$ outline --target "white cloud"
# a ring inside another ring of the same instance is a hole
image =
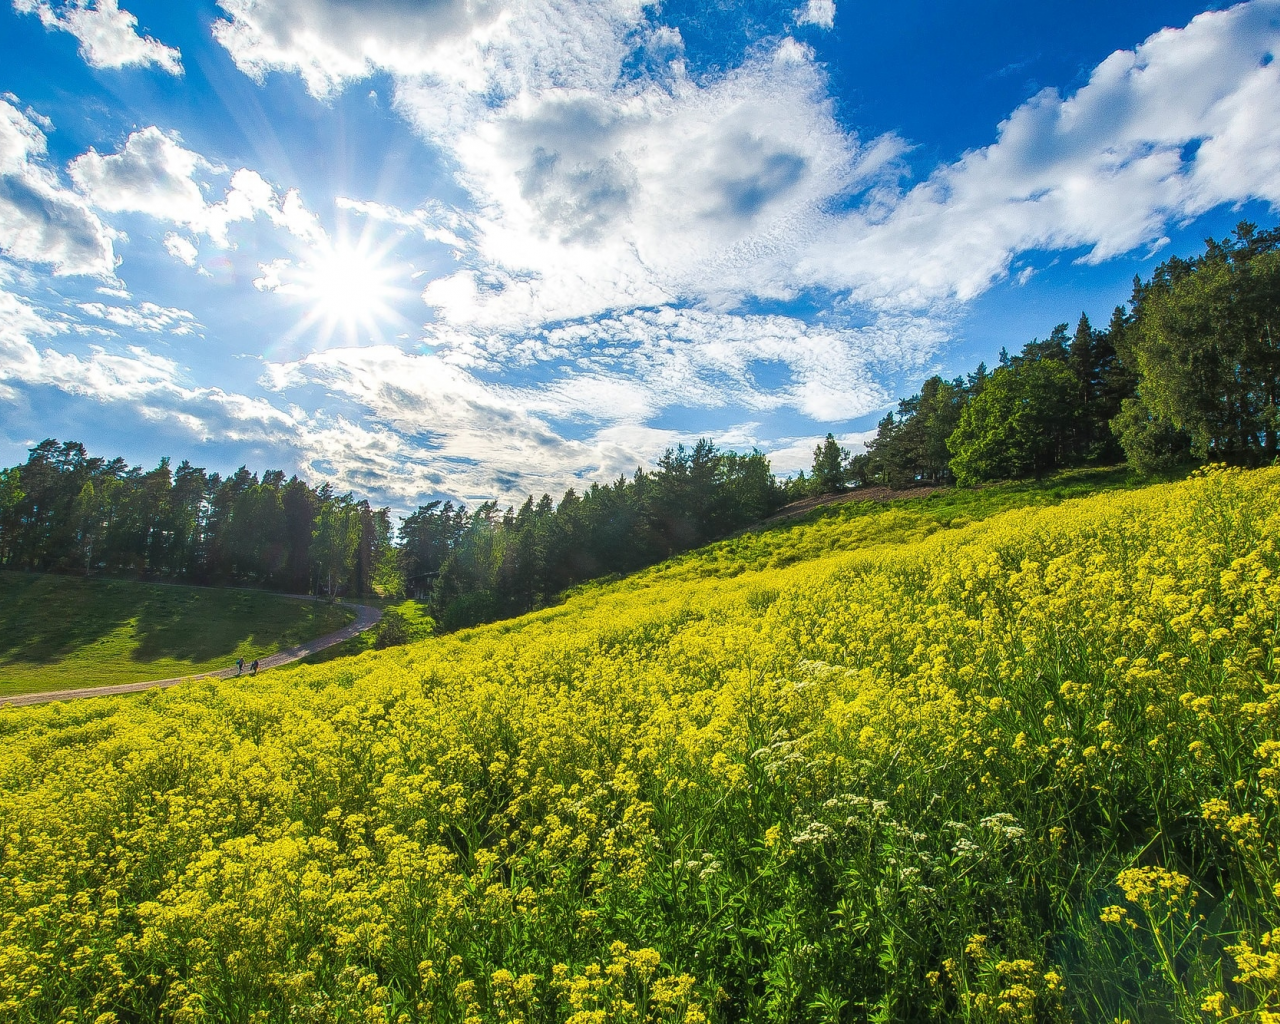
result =
[[[112,213],[139,213],[206,235],[219,247],[230,248],[229,228],[234,223],[251,221],[262,214],[275,226],[304,241],[315,243],[326,237],[317,217],[305,207],[297,188],[281,194],[257,172],[243,167],[233,173],[221,201],[208,202],[196,176],[202,173],[225,174],[227,170],[182,147],[177,137],[150,126],[130,134],[120,152],[104,156],[91,149],[71,162],[68,173],[93,205]],[[172,233],[164,241],[171,254],[192,266],[195,256],[194,244]]]
[[[955,306],[1017,271],[1019,252],[1079,248],[1093,261],[1158,244],[1169,228],[1217,205],[1259,198],[1280,206],[1280,70],[1268,59],[1280,42],[1280,0],[1258,0],[1202,17],[1107,59],[1074,94],[1045,92],[1013,111],[989,146],[966,154],[912,187],[901,185],[902,139],[859,139],[835,121],[825,72],[809,49],[790,39],[754,51],[736,68],[698,79],[683,65],[679,34],[647,20],[654,9],[637,2],[346,3],[335,0],[220,0],[227,17],[215,32],[241,68],[259,77],[273,70],[297,73],[320,98],[376,70],[393,76],[394,108],[442,151],[471,199],[463,211],[428,202],[409,212],[355,198],[337,206],[455,249],[460,267],[424,288],[435,315],[423,354],[385,346],[335,348],[265,367],[264,386],[290,398],[322,393],[338,412],[307,411],[185,385],[176,370],[129,352],[82,356],[78,367],[30,347],[39,366],[146,380],[145,408],[191,417],[191,430],[287,440],[303,464],[354,487],[412,498],[441,489],[465,498],[510,497],[630,470],[682,437],[650,426],[660,414],[697,408],[734,422],[783,411],[833,426],[884,406],[898,381],[911,382],[945,340]],[[229,247],[231,226],[261,217],[299,239],[320,244],[325,232],[298,196],[243,168],[214,193],[199,180],[218,173],[172,136],[150,127],[130,136],[116,155],[86,154],[71,167],[76,184],[104,211],[144,213],[183,229],[165,236],[166,249],[190,266],[204,242]],[[36,123],[13,112],[9,134],[0,131],[0,159],[58,191]],[[834,313],[812,320],[741,313],[749,299],[788,299],[808,291]],[[773,452],[779,471],[808,467],[816,437],[757,438],[748,423],[737,434]],[[307,254],[262,263],[256,287],[291,294]],[[833,24],[834,3],[811,0],[793,12],[796,23]],[[124,329],[143,330],[144,315],[103,309],[79,311]],[[6,307],[15,323],[42,314]]]
[[[355,403],[369,418],[364,425],[342,420],[337,434],[324,430],[305,432],[298,441],[305,461],[316,471],[348,482],[374,473],[379,490],[411,503],[425,493],[446,491],[468,502],[496,498],[518,502],[528,494],[549,491],[559,494],[565,487],[591,480],[608,480],[646,464],[678,437],[674,433],[611,423],[584,441],[565,437],[527,407],[530,396],[517,389],[484,383],[469,373],[433,355],[411,355],[389,346],[327,350],[292,363],[268,364],[264,384],[279,392],[311,383]],[[366,461],[371,443],[378,452],[373,466]],[[358,439],[354,448],[345,442],[350,435]],[[364,477],[366,487],[373,483],[373,476]]]
[[[13,0],[14,9],[20,13],[37,13],[44,27],[69,32],[79,41],[81,57],[92,67],[117,69],[122,67],[155,65],[173,75],[182,75],[181,55],[179,50],[165,45],[148,36],[140,36],[137,31],[137,18],[130,12],[120,9],[116,0]]]
[[[0,99],[0,251],[19,261],[52,265],[54,275],[86,275],[113,280],[117,262],[112,245],[116,234],[103,223],[83,199],[60,185],[56,174],[46,165],[47,141],[43,131],[6,99]]]
[[[835,0],[807,0],[805,6],[796,10],[794,14],[797,24],[809,24],[826,29],[833,29],[836,10]]]
[[[126,401],[140,414],[195,438],[247,442],[293,453],[302,472],[407,508],[429,493],[445,493],[472,503],[494,497],[518,503],[527,494],[586,486],[653,463],[664,449],[693,435],[646,426],[646,420],[667,409],[702,405],[721,408],[804,408],[819,418],[845,419],[884,401],[868,372],[898,351],[890,336],[906,327],[882,323],[860,331],[814,328],[784,317],[742,317],[674,310],[640,312],[608,321],[546,330],[530,345],[514,347],[508,338],[471,335],[469,351],[458,334],[442,331],[435,353],[409,354],[391,346],[331,349],[287,363],[265,363],[263,386],[304,406],[322,388],[329,413],[190,385],[174,362],[139,346],[116,351],[91,346],[87,356],[39,348],[26,338],[67,329],[20,304],[16,307],[18,345],[0,352],[0,377],[9,387],[51,386],[96,402]],[[185,311],[142,304],[135,309],[85,302],[79,312],[125,330],[188,330],[195,319]],[[484,380],[463,364],[483,357],[563,364],[547,382],[515,385]],[[771,448],[748,424],[719,434],[722,443]],[[927,325],[915,325],[921,353],[936,344]],[[777,389],[759,376],[784,371],[792,385]]]
[[[77,304],[79,309],[90,316],[123,327],[149,333],[165,332],[172,335],[192,335],[201,326],[191,312],[179,308],[163,307],[151,302],[144,302],[135,307],[108,306],[102,303],[93,302]]]
[[[195,177],[196,173],[214,169],[200,155],[182,147],[177,139],[152,126],[130,134],[121,152],[103,157],[92,148],[69,165],[70,177],[98,208],[110,212],[140,212],[158,219],[184,225],[194,225],[204,218],[207,204]]]
[[[429,241],[433,241],[462,250],[468,246],[458,232],[468,233],[475,229],[472,220],[434,200],[426,203],[420,208],[407,213],[389,205],[337,196],[335,203],[337,208],[351,211],[375,221],[413,229]]]
[[[607,428],[589,442],[566,439],[511,403],[512,390],[483,385],[464,371],[427,357],[412,357],[391,348],[347,350],[315,355],[298,364],[267,364],[267,376],[275,390],[316,382],[375,416],[369,421],[291,405],[284,409],[263,398],[192,384],[176,361],[137,345],[110,349],[94,344],[81,353],[58,350],[46,342],[75,325],[65,317],[53,318],[7,288],[0,268],[0,399],[13,400],[17,390],[51,388],[107,407],[125,403],[132,414],[163,427],[170,438],[250,444],[289,457],[304,475],[408,508],[428,493],[447,493],[474,503],[500,494],[519,501],[529,490],[548,489],[558,494],[569,484],[608,478],[646,463],[676,438],[655,430]],[[131,330],[183,330],[194,319],[185,311],[143,304],[136,310],[86,302],[80,312]],[[421,401],[440,418],[429,425]]]
[[[922,318],[884,317],[864,327],[814,326],[788,316],[750,316],[668,309],[635,312],[548,330],[542,339],[550,353],[574,353],[578,374],[550,388],[535,407],[566,418],[583,413],[574,406],[598,394],[596,418],[621,418],[616,411],[627,408],[619,396],[624,381],[632,390],[631,406],[642,411],[635,422],[672,407],[745,409],[754,411],[790,409],[818,422],[837,422],[855,418],[882,407],[890,398],[878,379],[920,366],[947,337],[942,324]]]
[[[174,232],[168,232],[163,239],[164,247],[169,254],[189,267],[194,267],[198,256],[198,250],[195,244],[188,239]]]
[[[243,221],[252,221],[259,214],[264,214],[271,223],[301,238],[314,241],[323,235],[316,218],[306,210],[296,189],[290,190],[281,198],[273,187],[255,171],[243,168],[232,174],[229,189],[222,201],[208,205],[191,225],[193,230],[207,234],[215,244],[223,248],[231,247],[228,231],[231,224]]]
[[[31,339],[55,335],[68,330],[67,322],[51,320],[48,315],[36,310],[28,301],[0,286],[0,386],[8,397],[11,381],[27,384],[50,384],[72,394],[121,399],[139,397],[138,386],[171,380],[177,368],[174,363],[139,349],[131,350],[128,355],[112,354],[93,346],[88,360],[49,349],[39,351]]]
[[[293,414],[275,408],[266,400],[187,383],[177,362],[136,345],[114,351],[92,344],[84,355],[36,345],[38,341],[64,332],[72,325],[65,319],[54,320],[22,298],[5,289],[0,278],[0,397],[12,399],[17,388],[51,387],[77,397],[105,404],[127,403],[131,413],[169,428],[177,425],[196,440],[268,442],[281,447],[291,447],[302,423]],[[158,329],[134,322],[129,310],[113,307],[84,311],[136,329]],[[190,324],[189,313],[143,304],[139,312],[154,319]]]
[[[279,258],[267,263],[259,264],[260,276],[252,281],[254,288],[260,291],[279,292],[286,294],[297,294],[296,285],[292,286],[283,279],[294,266],[293,261],[287,258]]]
[[[593,0],[588,4],[558,0],[436,0],[430,3],[365,2],[356,4],[333,0],[218,0],[229,20],[214,22],[214,34],[244,72],[259,80],[270,71],[298,72],[313,95],[323,98],[379,69],[404,79],[430,80],[434,87],[434,124],[444,130],[462,110],[474,111],[474,97],[508,97],[528,88],[609,86],[630,49],[628,35],[643,25],[645,0]]]
[[[680,77],[670,93],[651,83],[588,96],[557,89],[519,98],[451,143],[479,209],[466,268],[427,287],[426,298],[445,319],[519,330],[550,320],[683,299],[723,308],[749,297],[786,298],[814,286],[847,293],[878,308],[911,308],[971,299],[1005,276],[1020,251],[1085,247],[1094,262],[1158,243],[1167,228],[1218,205],[1258,198],[1280,205],[1280,67],[1268,58],[1280,45],[1278,0],[1254,1],[1157,34],[1133,51],[1119,51],[1097,68],[1084,88],[1065,97],[1048,90],[1017,109],[1000,127],[997,143],[964,156],[905,193],[892,186],[900,141],[889,136],[861,146],[830,117],[825,80],[807,51],[791,42],[719,79],[696,83]]]
[[[731,307],[745,296],[790,299],[798,289],[789,269],[822,229],[832,197],[876,182],[901,151],[893,139],[865,149],[836,125],[825,92],[825,81],[806,48],[788,41],[711,83],[695,84],[678,68],[666,85],[648,81],[603,95],[559,89],[521,98],[452,143],[462,178],[481,205],[472,222],[463,270],[429,284],[424,297],[446,321],[521,330],[550,321],[589,316],[607,311],[693,300],[715,308]]]
[[[273,3],[256,0],[219,0],[231,20],[215,22],[214,35],[231,54],[242,71],[260,80],[269,71],[282,70],[298,72],[314,95],[325,97],[348,81],[361,79],[379,68],[413,74],[436,53],[492,21],[500,9],[499,4],[443,2],[401,7],[370,4],[352,5],[316,0],[288,0]]]
[[[38,312],[26,301],[5,288],[6,279],[0,266],[0,399],[9,399],[13,393],[3,382],[9,374],[20,377],[30,376],[40,359],[29,339],[33,337],[53,335],[65,330],[65,325],[52,321]],[[8,375],[3,368],[9,368]]]
[[[721,76],[696,81],[685,69],[679,32],[651,21],[642,0],[578,3],[557,0],[472,4],[456,0],[415,7],[389,3],[342,4],[329,0],[220,0],[228,18],[214,32],[242,69],[259,78],[270,70],[298,72],[318,97],[379,69],[395,77],[395,108],[449,153],[477,208],[464,219],[428,209],[415,214],[423,234],[457,248],[464,261],[459,273],[431,283],[424,296],[446,322],[521,331],[552,321],[688,300],[725,308],[750,295],[786,299],[798,291],[789,269],[823,228],[831,201],[893,172],[902,144],[890,137],[865,146],[834,122],[823,73],[807,48],[787,39]],[[384,219],[390,211],[362,203],[360,211]],[[640,53],[641,73],[626,67]]]
[[[819,421],[841,422],[883,406],[888,396],[871,373],[890,363],[919,366],[940,341],[940,327],[929,322],[883,321],[862,329],[813,328],[787,317],[746,317],[668,309],[642,312],[542,331],[534,338],[516,343],[505,336],[441,331],[434,352],[413,354],[391,346],[331,348],[290,362],[266,363],[262,385],[285,396],[310,387],[352,404],[348,422],[377,437],[380,455],[403,467],[400,480],[388,469],[377,487],[410,502],[425,490],[446,491],[469,501],[496,497],[509,501],[594,480],[608,480],[652,462],[666,448],[691,436],[646,425],[658,414],[672,409],[777,410],[789,407]],[[484,367],[550,361],[555,368],[517,386],[481,378]],[[767,448],[772,444],[746,427],[721,435],[726,443]],[[344,462],[335,445],[307,458],[324,473]],[[342,479],[357,479],[354,463]]]

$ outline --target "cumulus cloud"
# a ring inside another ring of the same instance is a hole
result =
[[[242,71],[260,80],[270,71],[294,71],[301,76],[314,96],[325,97],[348,81],[360,79],[379,69],[414,74],[426,68],[435,54],[491,23],[502,8],[498,3],[436,2],[421,4],[336,3],[325,0],[285,0],[279,3],[256,0],[219,0],[230,20],[215,22],[214,35],[226,47]]]
[[[239,221],[251,221],[261,213],[274,225],[301,240],[314,243],[323,240],[325,234],[315,214],[307,209],[297,188],[290,189],[281,195],[256,171],[242,168],[233,174],[224,199],[207,207],[198,221],[192,225],[193,229],[207,234],[218,245],[224,248],[231,246],[228,235],[229,225]]]
[[[726,309],[748,296],[787,299],[804,288],[789,271],[824,226],[832,202],[895,177],[903,143],[891,136],[864,144],[835,123],[823,73],[809,49],[785,38],[721,76],[695,80],[685,68],[679,32],[652,20],[650,7],[639,0],[576,3],[560,0],[478,3],[449,0],[427,5],[325,0],[220,0],[227,17],[214,32],[242,69],[259,78],[270,70],[297,72],[321,98],[377,69],[395,77],[395,109],[449,153],[476,207],[463,218],[437,210],[416,212],[423,234],[453,246],[464,264],[457,273],[430,283],[424,296],[442,321],[513,331],[624,309],[691,301]],[[821,2],[809,5],[820,22],[830,13]],[[365,203],[360,211],[385,218],[388,211]]]
[[[692,82],[676,73],[676,88],[651,82],[587,94],[551,89],[515,100],[452,142],[466,182],[480,203],[465,269],[429,285],[425,297],[445,319],[521,329],[561,317],[681,300],[724,308],[748,298],[787,298],[811,288],[844,292],[876,308],[908,309],[971,299],[1005,276],[1019,252],[1084,247],[1095,262],[1159,242],[1167,228],[1221,204],[1258,199],[1280,204],[1280,68],[1269,59],[1280,43],[1280,2],[1256,0],[1156,34],[1134,50],[1114,53],[1071,95],[1047,90],[1013,112],[1000,126],[995,144],[965,155],[913,188],[899,191],[896,174],[904,143],[892,136],[861,142],[834,123],[823,76],[807,50],[789,41],[715,80]],[[407,87],[400,104],[412,114],[418,91]]]
[[[14,9],[20,13],[36,13],[46,29],[67,31],[78,40],[81,57],[92,67],[116,69],[128,66],[143,66],[154,65],[173,75],[182,75],[181,55],[178,49],[164,45],[151,37],[138,35],[136,15],[119,8],[116,0],[13,0]]]
[[[71,324],[64,318],[55,319],[34,307],[29,301],[4,287],[6,281],[0,277],[0,394],[10,397],[12,381],[27,384],[51,384],[71,394],[99,396],[138,397],[137,387],[144,382],[171,381],[176,370],[175,364],[137,348],[125,356],[110,354],[98,347],[91,347],[89,360],[48,349],[38,350],[35,341],[66,332]]]
[[[901,145],[891,138],[864,147],[834,123],[823,78],[808,49],[787,41],[711,83],[696,85],[680,70],[670,83],[648,82],[603,94],[555,89],[514,103],[453,144],[462,179],[482,202],[472,221],[463,269],[428,286],[424,298],[449,322],[477,322],[512,330],[619,309],[689,301],[726,309],[747,296],[788,299],[799,290],[789,269],[818,234],[833,196],[869,187],[894,172]]]
[[[5,288],[6,279],[0,267],[0,366],[6,369],[0,369],[0,398],[11,398],[11,391],[3,381],[9,376],[25,379],[38,365],[38,355],[30,338],[53,335],[66,329],[65,325],[51,320],[33,308],[30,303]]]
[[[796,10],[794,14],[797,24],[806,25],[812,25],[826,29],[833,29],[836,10],[835,0],[807,0],[805,6]]]
[[[69,167],[70,177],[98,208],[110,212],[140,212],[159,219],[181,224],[192,224],[202,220],[207,204],[194,174],[212,168],[200,155],[182,147],[177,139],[152,126],[130,134],[121,152],[105,156],[92,149],[74,160]]]
[[[958,306],[1006,277],[1023,251],[1077,249],[1094,262],[1157,243],[1167,229],[1218,205],[1260,199],[1280,206],[1280,71],[1270,58],[1280,40],[1280,0],[1257,0],[1207,14],[1110,57],[1074,92],[1045,91],[1012,112],[986,146],[905,185],[902,138],[861,138],[836,121],[825,72],[811,49],[785,37],[760,45],[734,67],[698,78],[684,66],[680,36],[639,0],[434,0],[223,0],[215,34],[244,72],[295,72],[320,99],[375,71],[393,77],[393,108],[442,151],[470,199],[461,210],[428,201],[412,211],[343,198],[338,207],[453,249],[459,266],[424,286],[434,316],[421,353],[384,345],[336,348],[265,367],[264,387],[290,398],[322,392],[345,407],[341,416],[267,405],[254,430],[287,432],[302,464],[364,489],[405,496],[440,489],[465,497],[512,496],[630,470],[680,437],[650,425],[666,411],[712,408],[731,423],[783,412],[832,427],[882,407],[924,372]],[[179,228],[164,238],[169,253],[191,266],[201,245],[229,246],[231,226],[261,217],[297,238],[322,243],[324,231],[299,197],[242,168],[215,190],[200,180],[222,174],[172,136],[152,127],[132,134],[116,154],[85,153],[70,170],[84,197],[104,211],[144,213]],[[43,168],[43,137],[34,121],[11,119],[0,153],[18,152],[18,177]],[[775,452],[780,470],[805,467],[818,437],[758,438],[749,421],[734,435]],[[807,294],[829,310],[825,318],[746,315],[755,300],[787,300]],[[255,287],[290,295],[306,255],[263,261]],[[156,409],[180,392],[209,408],[230,402],[173,379],[150,384]],[[832,27],[834,2],[809,0],[792,11],[792,23]],[[102,324],[143,331],[142,314],[87,306],[79,313]],[[208,424],[235,423],[208,410]]]
[[[281,194],[257,172],[243,167],[233,173],[221,201],[207,200],[197,176],[204,173],[223,174],[227,171],[181,145],[178,137],[151,126],[130,134],[119,152],[103,156],[93,148],[70,163],[69,174],[94,207],[113,213],[138,213],[206,235],[219,247],[230,248],[229,226],[264,216],[275,226],[304,241],[317,242],[326,236],[315,214],[307,209],[297,188]],[[164,241],[171,254],[192,266],[197,252],[192,242],[172,233]]]
[[[47,141],[44,131],[6,99],[0,99],[0,251],[15,259],[30,263],[49,264],[56,275],[86,275],[113,280],[117,261],[112,245],[116,236],[81,196],[61,186],[54,171],[46,165]]]

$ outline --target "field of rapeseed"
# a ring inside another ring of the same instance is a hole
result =
[[[905,509],[741,537],[516,621],[240,683],[191,684],[162,693],[0,712],[0,1017],[17,1021],[701,1022],[706,1021],[1280,1021],[1280,636],[1280,470],[1206,472],[1186,482],[949,522]]]

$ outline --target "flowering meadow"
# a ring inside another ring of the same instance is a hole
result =
[[[561,605],[525,617],[395,649],[239,681],[187,684],[168,691],[0,712],[0,1018],[15,1021],[687,1022],[720,1021],[1280,1021],[1280,550],[1280,470],[1208,470],[1186,481],[967,518],[906,506],[744,535],[616,583],[582,588]]]

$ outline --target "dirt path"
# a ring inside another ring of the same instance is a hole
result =
[[[234,667],[197,675],[158,680],[17,695],[0,698],[0,707],[7,705],[18,707],[90,697],[109,696],[139,692],[154,688],[166,688],[182,682],[199,679],[223,679],[235,677],[237,673]],[[382,617],[382,610],[369,606],[338,602],[341,606],[354,610],[357,614],[356,619],[338,631],[322,636],[301,645],[286,649],[260,659],[259,672],[287,664],[343,642],[374,626]]]

